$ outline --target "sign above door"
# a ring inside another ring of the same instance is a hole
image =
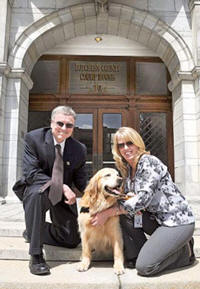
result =
[[[125,61],[119,62],[107,62],[85,61],[69,61],[69,94],[82,94],[115,95],[127,95],[127,64]]]

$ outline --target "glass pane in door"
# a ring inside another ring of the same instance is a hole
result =
[[[86,145],[87,149],[87,160],[86,165],[89,178],[92,174],[92,164],[93,144],[93,114],[83,114],[79,113],[81,114],[77,114],[75,126],[74,131],[74,138],[75,138],[81,142]]]
[[[106,113],[104,114],[103,115],[103,167],[114,167],[114,163],[112,153],[113,136],[119,127],[121,127],[122,122],[122,118],[121,114],[117,113]]]
[[[140,113],[140,133],[145,143],[147,152],[148,150],[151,154],[157,156],[160,160],[161,158],[162,162],[168,165],[167,152],[167,142],[166,117],[166,113],[158,112],[144,112]]]

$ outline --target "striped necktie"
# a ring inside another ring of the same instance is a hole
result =
[[[56,156],[55,159],[53,167],[52,176],[52,183],[49,192],[49,198],[53,206],[62,200],[63,192],[63,159],[61,153],[61,145],[57,144],[55,147]]]

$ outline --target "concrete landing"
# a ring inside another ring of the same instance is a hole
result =
[[[135,269],[126,269],[124,275],[118,276],[114,274],[111,262],[101,262],[93,263],[90,269],[86,272],[78,272],[76,269],[78,263],[74,262],[71,263],[67,262],[49,262],[51,269],[51,275],[45,276],[36,276],[29,273],[28,265],[28,261],[0,261],[0,289],[36,289],[40,288],[45,289],[98,289],[106,288],[113,289],[200,289],[200,266],[199,262],[189,268],[176,271],[170,272],[161,276],[153,277],[144,277],[138,276]]]

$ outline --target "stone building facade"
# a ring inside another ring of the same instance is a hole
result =
[[[106,1],[76,0],[1,0],[0,19],[0,139],[0,198],[13,199],[12,185],[21,173],[21,163],[23,148],[23,141],[28,125],[29,100],[30,92],[33,86],[32,71],[39,58],[44,55],[72,55],[129,56],[152,56],[159,57],[167,68],[170,76],[168,87],[172,95],[174,170],[175,181],[182,191],[190,201],[195,211],[198,222],[199,217],[198,208],[200,204],[200,0],[139,0],[112,0]],[[97,36],[104,39],[100,44],[93,40]]]

